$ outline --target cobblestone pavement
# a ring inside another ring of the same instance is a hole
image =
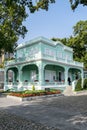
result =
[[[0,130],[87,130],[87,95],[80,95],[76,96],[65,96],[53,97],[45,99],[29,101],[21,102],[10,99],[8,99],[5,97],[1,97],[0,100]]]
[[[20,117],[16,115],[10,114],[5,111],[0,111],[0,130],[58,130],[53,127],[50,127],[43,125],[39,123],[35,123],[34,121],[26,120],[22,117]]]

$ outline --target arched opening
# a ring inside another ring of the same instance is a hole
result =
[[[15,67],[11,68],[10,67],[7,71],[6,76],[6,80],[10,85],[11,83],[15,84],[16,80],[17,82],[18,76],[18,69]]]
[[[38,82],[38,68],[35,64],[31,64],[29,65],[25,65],[22,69],[22,80],[24,83],[28,83],[29,81],[29,83],[34,82]]]
[[[45,82],[51,82],[49,83],[54,82],[64,82],[65,78],[64,77],[64,68],[62,66],[54,65],[48,64],[50,65],[46,65],[44,69],[45,78]]]
[[[70,68],[68,72],[68,77],[70,77],[72,83],[74,80],[77,80],[81,78],[81,70],[80,70],[76,68]]]

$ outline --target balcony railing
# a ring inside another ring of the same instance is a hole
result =
[[[22,83],[16,82],[5,82],[5,90],[11,89],[9,90],[14,91],[19,91],[28,90],[32,90],[32,86],[35,85],[35,88],[39,88],[37,87],[40,86],[39,82],[37,81],[33,82],[20,82]],[[53,87],[51,88],[55,87],[53,88],[58,87],[56,88],[61,87],[65,87],[66,86],[65,82],[55,82],[57,81],[52,82],[48,82],[44,81],[44,83],[43,83],[46,89],[46,87],[51,87]]]
[[[30,86],[35,85],[39,85],[39,81],[37,80],[33,82],[29,81],[31,82],[16,82],[18,81],[12,82],[6,82],[5,85],[9,85],[12,86],[14,85],[19,86],[17,85],[26,86],[32,85]],[[43,85],[64,85],[66,83],[64,81],[58,82],[60,81],[53,81],[45,80],[43,83]]]
[[[83,67],[84,66],[83,63],[71,60],[61,58],[55,57],[51,57],[47,56],[47,57],[43,55],[42,54],[42,58],[48,60],[57,61],[55,62],[63,63],[71,65],[80,66],[78,67]]]
[[[43,53],[42,57],[40,56],[42,55],[38,54],[37,55],[23,58],[19,58],[14,60],[7,61],[5,62],[5,66],[12,65],[10,64],[15,64],[21,62],[26,62],[27,60],[27,62],[32,60],[36,60],[41,58],[42,59],[55,61],[56,62],[63,63],[71,65],[80,66],[78,67],[83,67],[83,63],[78,62],[76,61],[65,59],[54,57],[44,56],[44,55]]]

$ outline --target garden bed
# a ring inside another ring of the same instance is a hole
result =
[[[59,90],[52,90],[48,91],[42,90],[38,90],[34,91],[26,90],[27,91],[19,92],[10,92],[7,96],[7,98],[10,98],[15,99],[20,101],[24,101],[36,99],[42,99],[40,98],[50,97],[57,96],[61,95],[61,91]]]

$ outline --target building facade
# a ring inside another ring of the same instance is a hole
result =
[[[2,68],[0,68],[0,88],[1,90],[4,86],[4,69]],[[2,63],[4,62],[4,55],[3,53],[0,57],[0,67],[2,67]]]
[[[4,87],[4,63],[5,59],[12,58],[13,56],[13,54],[11,53],[4,53],[4,52],[3,50],[0,56],[0,88],[3,89]],[[8,78],[10,79],[12,75],[12,71],[11,74],[9,71]]]
[[[60,42],[55,42],[46,38],[42,37],[38,37],[34,39],[29,41],[24,44],[20,44],[16,49],[15,54],[15,59],[7,62],[5,62],[5,75],[4,80],[5,78],[4,90],[11,89],[17,90],[19,91],[21,90],[32,89],[32,85],[36,86],[35,87],[35,89],[42,90],[40,89],[51,88],[55,88],[64,90],[68,84],[68,78],[69,78],[71,82],[71,86],[73,86],[74,80],[75,82],[78,78],[82,78],[82,86],[83,84],[83,63],[73,61],[73,49],[64,45]],[[10,70],[13,74],[11,81],[10,80],[9,81],[8,74]]]

